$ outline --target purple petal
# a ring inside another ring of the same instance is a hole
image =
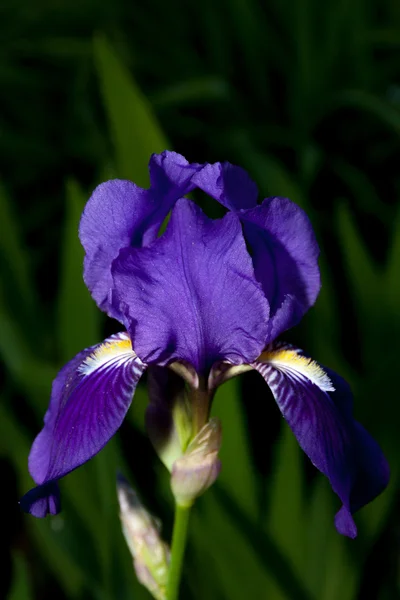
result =
[[[295,435],[301,447],[319,470],[327,476],[333,489],[344,504],[336,516],[335,523],[339,533],[355,538],[357,531],[352,514],[380,494],[388,483],[389,471],[387,463],[379,446],[363,427],[352,418],[352,397],[350,389],[346,382],[332,371],[325,370],[315,362],[302,355],[300,350],[284,344],[277,344],[266,350],[252,366],[261,373],[268,384],[282,413]]]
[[[96,188],[85,207],[80,224],[80,239],[85,250],[84,275],[85,282],[98,306],[113,317],[121,321],[121,315],[109,304],[109,293],[112,286],[111,267],[112,262],[118,255],[120,250],[125,247],[146,245],[156,238],[160,226],[178,198],[192,190],[194,186],[190,181],[192,176],[202,166],[195,164],[191,165],[181,155],[166,151],[161,154],[152,156],[149,165],[151,184],[150,189],[142,189],[130,181],[122,180],[114,180],[103,183]]]
[[[302,209],[288,199],[275,197],[265,199],[262,205],[249,210],[240,211],[239,215],[243,225],[244,236],[250,248],[256,277],[261,284],[270,305],[270,326],[268,339],[272,341],[283,331],[297,324],[308,309],[314,304],[320,289],[320,277],[317,259],[319,254],[319,250],[310,221]]]
[[[192,182],[229,209],[236,212],[242,221],[245,239],[251,251],[256,278],[260,281],[270,305],[270,324],[268,341],[275,339],[281,332],[297,324],[305,313],[315,301],[320,289],[319,269],[317,262],[319,251],[310,221],[302,209],[286,198],[267,198],[261,206],[257,206],[257,188],[244,170],[228,163],[216,163],[204,166],[192,177]]]
[[[125,332],[111,336],[100,344],[81,352],[60,371],[53,383],[50,405],[44,419],[45,425],[33,443],[29,458],[29,470],[33,479],[41,487],[25,495],[21,502],[24,509],[38,516],[57,508],[56,500],[51,500],[54,495],[54,488],[51,484],[87,461],[100,451],[119,428],[130,405],[136,385],[145,367],[133,351],[129,337]]]
[[[26,512],[38,518],[43,518],[48,514],[56,515],[60,512],[61,508],[59,488],[57,482],[51,482],[32,489],[23,496],[20,501],[21,508]]]
[[[150,160],[149,167],[150,174],[151,188],[157,191],[160,195],[167,196],[171,194],[175,199],[183,196],[194,189],[193,175],[197,172],[202,169],[203,165],[196,163],[190,163],[180,154],[170,151],[166,151],[161,154],[153,154]]]
[[[111,268],[112,261],[116,258],[121,248],[131,245],[133,238],[139,245],[143,237],[142,224],[152,207],[151,196],[148,190],[144,190],[129,181],[113,180],[101,184],[96,188],[86,205],[81,220],[79,233],[81,242],[85,250],[84,271],[84,280],[98,306],[111,316],[120,320],[120,315],[110,306],[108,296],[112,285]]]
[[[192,181],[194,183],[207,194],[219,201],[222,205],[231,210],[248,209],[256,206],[258,192],[256,184],[252,181],[245,170],[226,162],[224,163],[207,164],[193,176]]]
[[[250,257],[246,249],[239,220],[234,214],[227,214],[223,219],[216,221],[209,220],[196,205],[188,200],[182,199],[177,202],[165,234],[149,247],[123,250],[113,265],[115,291],[114,300],[119,311],[125,314],[127,326],[134,341],[136,351],[144,362],[163,364],[176,360],[188,361],[198,372],[204,372],[217,360],[226,359],[236,364],[255,359],[264,346],[269,310],[260,286],[255,280]]]

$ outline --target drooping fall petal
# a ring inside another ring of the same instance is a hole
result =
[[[137,383],[146,367],[138,358],[132,349],[129,337],[125,332],[110,337],[100,344],[81,352],[62,369],[54,381],[49,409],[46,414],[44,427],[34,441],[29,458],[29,470],[33,479],[39,487],[29,492],[21,500],[22,507],[35,516],[44,516],[49,511],[53,513],[57,511],[57,503],[49,500],[55,495],[54,482],[84,463],[97,454],[115,433],[120,426],[130,405]]]
[[[375,498],[387,486],[389,475],[388,466],[381,450],[376,442],[352,416],[352,397],[350,389],[346,382],[332,371],[323,368],[315,362],[303,355],[299,349],[283,344],[276,344],[265,351],[252,365],[265,379],[273,394],[278,406],[301,446],[312,462],[329,480],[333,489],[344,504],[335,519],[336,526],[339,532],[352,538],[356,536],[357,530],[352,515],[357,510]]]

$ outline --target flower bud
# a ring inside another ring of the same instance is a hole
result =
[[[149,377],[148,381],[150,402],[146,412],[146,426],[149,437],[159,457],[170,472],[176,459],[182,456],[192,436],[192,420],[191,407],[182,373],[178,375],[171,369],[156,367],[150,367],[149,372]]]
[[[218,419],[212,417],[202,428],[189,444],[183,456],[175,461],[172,468],[171,485],[174,496],[178,505],[185,507],[191,506],[196,498],[206,491],[215,481],[220,471],[221,465],[218,455],[221,444],[221,425]]]
[[[170,552],[166,543],[160,537],[160,524],[142,505],[136,493],[122,476],[117,477],[117,490],[120,509],[120,516],[123,533],[133,558],[133,562],[136,574],[141,584],[147,588],[156,600],[165,600]]]

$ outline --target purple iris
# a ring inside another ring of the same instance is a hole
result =
[[[150,157],[150,189],[143,189],[128,181],[112,180],[97,187],[84,209],[80,226],[80,238],[85,250],[84,279],[98,307],[125,325],[126,332],[116,334],[96,346],[82,351],[61,369],[53,383],[51,399],[42,430],[35,440],[29,458],[29,470],[37,486],[21,499],[23,509],[40,518],[60,511],[58,480],[97,454],[122,424],[138,382],[146,368],[160,386],[167,373],[182,376],[199,397],[211,399],[217,385],[228,378],[248,369],[256,369],[269,385],[278,406],[310,460],[328,479],[343,505],[334,519],[339,532],[354,538],[357,532],[352,513],[376,497],[388,484],[389,470],[379,446],[352,416],[352,397],[348,385],[335,373],[318,365],[296,348],[275,340],[282,332],[297,324],[316,299],[321,285],[317,261],[319,250],[310,222],[302,209],[284,197],[267,198],[257,205],[257,189],[244,170],[228,163],[190,164],[181,155],[169,151]],[[193,201],[183,197],[198,187],[225,207],[226,215],[218,220],[209,219]],[[194,435],[209,418],[209,405],[193,407]],[[159,236],[160,227],[170,212],[170,217],[165,232]]]

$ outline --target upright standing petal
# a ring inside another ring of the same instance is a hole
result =
[[[273,340],[283,331],[297,324],[307,310],[314,304],[320,289],[320,276],[318,262],[319,248],[310,221],[302,209],[288,199],[276,197],[265,199],[262,205],[252,209],[241,211],[239,215],[243,225],[244,235],[251,252],[256,276],[262,286],[270,305],[270,318],[269,341]]]
[[[110,337],[101,344],[83,351],[63,367],[54,381],[50,405],[44,420],[44,427],[34,441],[29,458],[29,470],[35,482],[40,488],[27,493],[21,501],[22,509],[42,518],[48,512],[54,512],[48,499],[49,495],[54,495],[54,482],[87,461],[100,451],[118,429],[130,405],[137,383],[145,368],[132,349],[129,337],[125,332]]]
[[[225,359],[237,364],[254,360],[264,346],[268,324],[269,309],[259,283],[255,280],[251,260],[246,248],[238,218],[233,213],[216,222],[208,219],[196,205],[188,200],[182,199],[177,202],[165,233],[149,247],[122,251],[113,266],[115,294],[114,299],[118,310],[124,314],[136,351],[143,361],[164,364],[177,360],[187,361],[199,372],[205,372],[216,360]]]
[[[257,198],[258,192],[256,184],[253,182],[245,170],[227,162],[222,163],[207,164],[193,176],[192,181],[195,184],[206,193],[217,200],[228,209],[234,211],[251,208],[257,206]]]
[[[202,165],[191,165],[181,155],[166,151],[159,155],[152,155],[149,165],[151,184],[150,189],[142,189],[132,182],[124,180],[112,180],[99,185],[94,191],[85,207],[80,224],[80,239],[85,250],[84,275],[85,282],[100,308],[116,319],[121,320],[121,316],[109,302],[109,293],[112,286],[111,267],[112,262],[118,255],[121,249],[127,247],[139,247],[147,244],[154,240],[163,221],[178,198],[189,192],[194,186],[190,181],[192,176]]]
[[[282,413],[295,435],[300,445],[317,468],[328,477],[333,489],[344,504],[335,519],[336,526],[339,532],[350,537],[355,537],[358,532],[351,514],[375,498],[387,486],[389,474],[388,466],[379,446],[360,424],[352,418],[352,398],[350,389],[346,382],[333,372],[324,369],[315,362],[304,356],[300,350],[284,344],[277,344],[265,351],[252,366],[262,375],[268,384]]]
[[[166,197],[171,195],[175,198],[181,197],[192,191],[196,185],[193,181],[193,177],[198,171],[202,169],[203,165],[196,163],[190,163],[181,155],[175,152],[170,151],[166,151],[160,154],[153,154],[150,160],[149,165],[151,188],[158,191],[157,193]]]
[[[84,280],[98,306],[112,317],[122,320],[109,303],[109,293],[112,286],[111,267],[112,262],[118,255],[121,248],[130,246],[133,240],[140,243],[143,236],[142,224],[151,212],[153,204],[150,192],[139,187],[129,181],[121,180],[112,180],[101,184],[96,188],[86,205],[81,219],[79,233],[81,242],[85,250],[84,271]]]
[[[262,286],[270,305],[270,318],[269,341],[273,340],[283,331],[297,324],[308,309],[314,304],[320,288],[319,268],[317,262],[319,251],[310,221],[302,209],[288,199],[278,197],[265,199],[262,205],[257,206],[257,187],[244,170],[228,163],[207,164],[193,176],[191,181],[230,210],[236,211],[243,224],[243,233],[251,253],[256,276]]]

